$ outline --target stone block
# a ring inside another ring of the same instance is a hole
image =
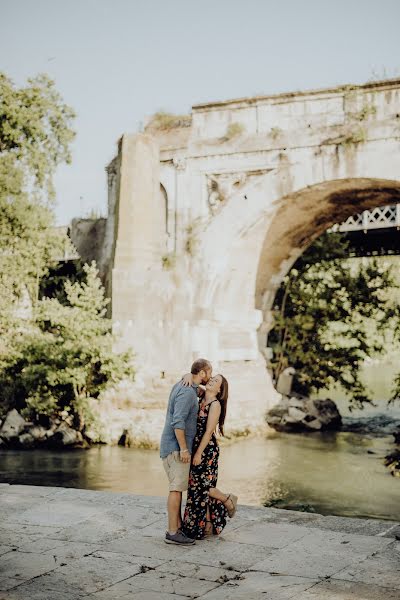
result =
[[[105,509],[92,504],[88,504],[83,502],[50,501],[39,504],[34,507],[23,512],[19,515],[13,516],[13,522],[23,524],[27,524],[49,526],[62,526],[73,525],[83,521],[92,515],[104,513]]]
[[[284,548],[289,544],[300,539],[309,533],[309,529],[295,525],[291,525],[268,523],[258,523],[250,524],[241,527],[233,532],[223,535],[224,539],[232,540],[238,543],[252,544],[266,548]]]
[[[134,597],[138,593],[144,591],[150,591],[159,594],[167,593],[170,594],[175,594],[186,597],[195,597],[202,596],[209,591],[219,586],[219,583],[188,577],[180,577],[179,575],[152,571],[139,574],[113,586],[106,591],[114,593],[116,597],[125,592],[125,595]]]
[[[238,580],[234,580],[226,583],[217,589],[210,592],[202,596],[202,600],[243,600],[259,600],[271,598],[271,600],[289,600],[294,598],[298,599],[300,593],[316,584],[316,580],[304,577],[297,577],[286,575],[279,576],[261,572],[252,572],[241,575]]]
[[[296,596],[296,600],[399,600],[399,595],[398,590],[376,585],[370,585],[358,582],[339,581],[335,579],[331,579],[326,581],[323,581]]]
[[[279,550],[264,560],[253,565],[251,570],[271,572],[283,574],[289,573],[295,575],[316,578],[331,576],[341,570],[355,563],[359,563],[375,551],[382,550],[391,543],[389,539],[324,531],[314,530],[307,535],[283,549]]]
[[[25,428],[27,424],[23,418],[16,409],[11,409],[13,410],[9,411],[4,421],[0,430],[0,437],[9,442],[16,440]]]
[[[15,552],[7,553],[0,557],[0,577],[4,577],[25,580],[41,575],[50,571],[54,570],[57,566],[53,556],[48,556],[39,554],[25,553],[14,551]]]
[[[335,579],[357,582],[379,586],[400,590],[400,544],[393,544],[383,552],[375,552],[371,549],[371,556],[355,565],[353,563],[335,574]]]

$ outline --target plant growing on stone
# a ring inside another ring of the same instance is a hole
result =
[[[272,127],[270,133],[271,137],[274,141],[278,139],[280,137],[282,133],[282,129],[278,127]]]
[[[360,367],[365,358],[382,352],[384,347],[382,333],[386,328],[391,326],[394,310],[388,292],[396,286],[391,271],[373,260],[355,270],[346,260],[348,256],[347,244],[340,233],[326,233],[309,247],[285,278],[276,296],[274,310],[274,326],[269,336],[268,343],[273,349],[272,367],[275,381],[286,367],[293,366],[297,373],[295,386],[298,392],[308,395],[319,390],[328,388],[333,384],[340,384],[350,397],[350,406],[362,407],[366,403],[371,402],[366,389],[360,379]],[[375,322],[376,336],[370,334],[371,327]]]
[[[162,257],[162,265],[164,270],[170,270],[174,268],[176,261],[176,257],[175,253],[168,253]]]
[[[159,111],[153,115],[147,125],[145,130],[150,130],[167,131],[171,130],[175,128],[184,127],[190,127],[192,119],[190,115],[178,115],[170,113],[163,111]]]
[[[185,249],[186,253],[190,256],[194,256],[198,242],[197,237],[195,232],[196,228],[195,229],[195,224],[192,223],[187,226],[186,231],[187,236],[186,238],[185,245]]]
[[[243,124],[237,122],[233,122],[228,125],[226,132],[222,139],[224,140],[222,141],[229,141],[236,137],[237,137],[243,134],[245,130]]]
[[[364,105],[359,112],[352,113],[351,117],[356,120],[358,121],[362,121],[366,120],[371,116],[375,115],[377,111],[376,107],[372,104],[364,104]]]

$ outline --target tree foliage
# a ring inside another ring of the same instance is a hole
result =
[[[340,233],[325,233],[302,256],[285,278],[276,296],[274,310],[274,326],[269,336],[268,344],[273,348],[274,356],[272,363],[275,380],[287,366],[293,366],[296,371],[295,385],[300,393],[309,394],[329,387],[333,384],[340,384],[349,395],[352,406],[360,407],[372,400],[360,378],[360,367],[365,358],[382,352],[384,345],[383,332],[391,323],[395,312],[388,291],[396,285],[391,270],[374,260],[369,260],[355,269],[349,264],[347,244]],[[371,327],[374,323],[377,335],[371,337]]]
[[[2,413],[12,407],[23,410],[26,416],[34,418],[40,414],[52,415],[69,414],[77,428],[82,429],[90,416],[89,399],[98,398],[106,386],[133,374],[130,354],[114,354],[110,320],[105,317],[107,302],[95,265],[84,266],[84,276],[66,282],[60,291],[60,281],[41,283],[63,253],[67,240],[66,235],[55,228],[52,204],[54,198],[53,177],[58,164],[71,160],[70,145],[75,133],[72,129],[73,111],[64,102],[50,79],[43,75],[30,80],[20,89],[5,75],[0,72],[0,384]],[[57,297],[50,298],[42,297],[45,289],[53,289]]]
[[[35,322],[31,326],[20,331],[13,345],[13,352],[6,355],[0,365],[0,385],[4,399],[9,407],[13,405],[24,411],[25,415],[33,418],[39,414],[54,415],[65,411],[71,415],[77,428],[83,429],[90,412],[88,398],[98,398],[105,387],[133,374],[131,353],[114,353],[110,319],[104,318],[108,301],[104,296],[104,291],[95,264],[84,266],[86,277],[85,282],[65,283],[66,304],[62,304],[57,298],[44,298],[38,302]]]
[[[4,74],[0,72],[0,337],[10,330],[10,321],[23,294],[28,293],[32,305],[36,303],[40,278],[46,273],[49,266],[61,253],[66,240],[55,228],[51,202],[54,197],[53,176],[56,168],[62,162],[69,162],[71,158],[69,146],[74,136],[72,128],[73,112],[62,100],[52,81],[45,74],[29,80],[27,85],[19,88]]]

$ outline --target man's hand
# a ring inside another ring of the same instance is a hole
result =
[[[181,381],[183,386],[188,387],[192,386],[193,382],[193,375],[190,373],[188,373],[183,376]]]
[[[180,450],[180,458],[183,463],[190,463],[191,459],[191,455],[189,451],[186,449],[184,450]]]
[[[202,454],[201,454],[197,452],[196,453],[193,458],[193,465],[195,466],[199,466],[201,464],[202,458]]]

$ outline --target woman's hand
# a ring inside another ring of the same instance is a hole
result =
[[[181,381],[183,386],[188,387],[192,386],[193,382],[193,375],[190,373],[188,373],[183,376]]]
[[[196,452],[193,458],[193,465],[195,466],[199,466],[201,464],[202,458],[202,454]]]

